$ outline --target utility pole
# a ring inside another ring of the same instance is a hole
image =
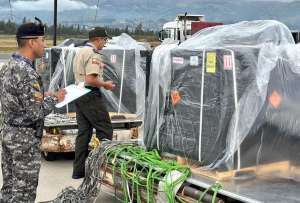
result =
[[[53,46],[56,46],[57,30],[57,0],[54,0],[54,26],[53,41]]]

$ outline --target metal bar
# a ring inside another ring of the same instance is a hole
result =
[[[124,126],[121,128],[126,128],[126,125],[130,127],[137,127],[141,125],[142,125],[143,121],[141,120],[111,120],[111,122],[113,126],[113,128],[117,127],[120,128],[120,126]],[[50,128],[59,127],[65,129],[69,129],[67,128],[73,129],[77,129],[78,127],[78,125],[76,121],[75,122],[63,123],[45,123],[44,127],[46,128]]]
[[[121,79],[120,93],[119,100],[118,111],[118,115],[119,115],[121,111],[121,107],[123,94],[123,90],[124,76],[125,63],[126,59],[126,51],[124,48],[123,53],[123,62],[122,66]]]
[[[223,195],[227,197],[229,197],[235,200],[241,201],[247,203],[264,203],[262,202],[248,197],[232,192],[228,191],[224,189],[222,189],[218,191],[218,193]],[[190,177],[185,181],[188,183],[201,187],[205,189],[209,188],[211,185],[211,183],[208,183],[204,181],[196,179],[198,178],[194,176],[191,177]]]
[[[182,194],[185,196],[187,196],[197,200],[199,200],[199,198],[203,195],[204,191],[201,191],[192,187],[189,186],[185,186],[183,189]],[[203,202],[212,202],[213,198],[213,195],[209,193],[206,193],[203,198],[202,201]],[[225,201],[220,198],[217,197],[215,202],[218,203],[225,203]]]
[[[56,44],[57,32],[57,0],[54,0],[54,26],[53,41],[53,46],[56,46],[57,42]]]
[[[201,162],[202,160],[202,152],[201,154],[202,146],[202,136],[203,118],[203,112],[204,94],[204,80],[205,68],[206,50],[203,50],[202,62],[202,66],[201,83],[201,88],[200,105],[200,115],[199,130],[199,134],[198,153],[198,161]]]

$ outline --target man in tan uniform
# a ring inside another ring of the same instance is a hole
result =
[[[78,84],[84,82],[84,86],[92,91],[76,100],[75,102],[78,126],[78,135],[76,139],[75,152],[75,158],[73,166],[73,173],[72,178],[76,179],[85,177],[85,161],[88,154],[88,145],[92,136],[93,128],[96,128],[96,136],[100,141],[106,139],[111,140],[112,138],[113,131],[110,118],[106,108],[100,88],[102,87],[108,90],[112,90],[115,86],[112,81],[103,81],[103,65],[101,61],[101,56],[99,52],[104,46],[107,40],[108,35],[104,28],[97,27],[89,32],[89,40],[83,48],[79,50],[74,60],[74,68],[75,82]]]

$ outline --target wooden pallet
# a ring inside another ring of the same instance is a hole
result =
[[[291,173],[291,166],[290,161],[281,161],[283,162],[278,162],[267,164],[260,165],[249,167],[243,168],[239,171],[235,170],[225,171],[213,171],[205,170],[201,168],[193,168],[191,169],[193,174],[196,175],[200,175],[205,176],[211,178],[215,180],[222,181],[229,180],[235,177],[237,173],[242,173],[247,174],[245,173],[253,174],[256,176],[262,176],[267,175],[271,177],[272,177],[272,174],[277,177],[289,177]]]
[[[229,180],[235,177],[237,173],[242,173],[247,174],[245,173],[253,174],[256,176],[262,176],[262,177],[267,175],[269,177],[280,177],[284,178],[289,177],[299,177],[300,179],[300,167],[294,166],[292,165],[290,161],[283,161],[266,164],[259,165],[248,167],[243,168],[240,170],[218,171],[205,169],[205,168],[198,166],[193,162],[182,157],[178,156],[177,157],[177,163],[181,165],[186,165],[190,166],[192,174],[197,176],[198,175],[207,177],[213,179],[217,181],[222,181]]]
[[[123,113],[119,113],[119,114],[116,112],[109,112],[110,117],[112,118],[114,116],[119,115],[123,116],[127,119],[137,119],[137,115],[135,114]]]
[[[56,131],[55,134],[54,134],[44,131],[42,139],[41,147],[40,147],[42,151],[53,152],[71,152],[75,151],[75,141],[77,134],[72,134],[66,135],[54,129]],[[113,132],[113,140],[124,141],[134,140],[138,138],[139,134],[137,126],[136,128],[126,129],[114,129]],[[90,143],[90,145],[91,149],[95,148],[99,143],[98,138],[96,141],[96,136],[94,133]]]

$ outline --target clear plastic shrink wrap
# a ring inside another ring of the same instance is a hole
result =
[[[117,87],[112,91],[108,91],[102,88],[102,92],[107,100],[107,105],[108,111],[114,112],[135,114],[138,116],[143,117],[145,109],[146,79],[145,72],[147,68],[146,63],[147,58],[143,54],[141,57],[141,52],[151,51],[147,44],[142,44],[136,41],[126,34],[123,34],[114,38],[108,42],[102,51],[101,49],[102,58],[105,65],[104,74],[104,80],[113,80]],[[74,58],[77,52],[86,41],[82,40],[67,40],[61,44],[61,47],[55,47],[47,49],[44,58],[40,61],[38,61],[36,67],[39,69],[43,79],[45,88],[52,91],[74,83],[73,64]],[[75,111],[74,105],[70,104],[68,111]],[[67,110],[65,109],[59,111],[65,112]]]
[[[299,48],[295,45],[289,29],[282,23],[275,21],[246,21],[235,24],[213,27],[200,31],[187,40],[180,44],[164,44],[156,48],[152,56],[152,63],[145,121],[144,143],[148,149],[158,149],[162,152],[167,152],[179,155],[189,159],[197,161],[207,168],[219,170],[241,169],[250,166],[287,161],[291,164],[297,166],[300,162],[299,150],[300,142],[300,115],[297,106],[300,102],[300,93],[298,89],[300,76],[300,55]]]

